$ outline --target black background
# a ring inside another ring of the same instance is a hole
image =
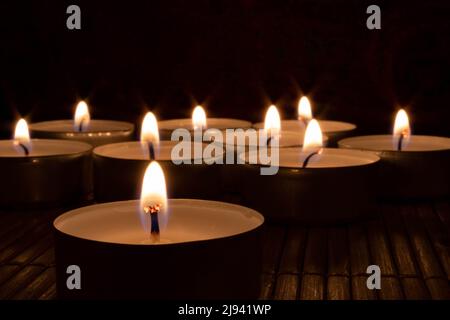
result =
[[[316,117],[355,122],[363,133],[390,133],[394,114],[399,105],[406,106],[410,114],[414,133],[420,133],[450,136],[450,120],[450,4],[449,0],[419,1],[294,0],[288,1],[247,0],[137,1],[15,1],[0,1],[0,133],[8,138],[18,116],[24,116],[30,121],[71,118],[75,103],[80,97],[88,100],[93,118],[106,118],[139,122],[147,108],[153,110],[159,118],[189,117],[196,102],[204,105],[209,116],[232,117],[261,121],[265,110],[270,103],[276,103],[285,118],[294,117],[299,96],[303,93],[312,96]],[[366,29],[366,7],[371,4],[380,5],[382,12],[382,30]],[[66,7],[74,3],[81,7],[82,30],[66,29]]]

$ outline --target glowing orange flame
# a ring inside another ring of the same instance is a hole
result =
[[[22,117],[17,123],[15,128],[14,139],[14,145],[20,147],[21,149],[20,151],[25,153],[27,156],[30,151],[31,147],[31,143],[28,126],[26,121]]]
[[[194,130],[201,129],[205,129],[207,126],[206,114],[204,110],[201,106],[196,106],[193,111],[192,116],[192,122]]]
[[[159,144],[159,133],[157,120],[153,113],[152,112],[148,112],[145,116],[142,123],[141,129],[141,133],[140,138],[141,142],[151,142],[155,144]]]
[[[89,112],[88,107],[85,101],[80,101],[77,106],[76,109],[74,117],[74,126],[76,131],[80,131],[80,132],[84,131],[88,128],[90,121],[90,116]]]
[[[304,151],[308,151],[312,150],[312,151],[320,149],[323,145],[323,139],[322,132],[320,128],[319,124],[316,119],[312,119],[308,124],[305,133],[303,145],[303,149]]]
[[[269,136],[274,137],[279,136],[281,129],[281,122],[279,113],[275,105],[271,105],[265,115],[264,129]]]
[[[144,177],[142,185],[140,203],[140,215],[141,223],[145,232],[149,233],[151,228],[151,222],[149,212],[158,207],[158,219],[160,227],[165,227],[167,223],[168,215],[167,195],[165,177],[162,168],[156,161],[152,161],[147,168]]]
[[[311,105],[309,99],[305,96],[304,96],[299,100],[298,109],[298,114],[299,120],[308,121],[309,121],[313,118],[312,113]]]

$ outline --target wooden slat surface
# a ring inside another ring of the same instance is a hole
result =
[[[266,224],[264,231],[263,241],[264,251],[260,299],[303,300],[346,300],[437,299],[450,299],[449,285],[450,275],[450,204],[445,202],[408,205],[389,204],[381,205],[377,216],[373,220],[336,227],[310,227],[299,225]],[[0,212],[0,299],[34,299],[47,300],[56,298],[55,266],[51,225],[59,211],[49,213],[43,212],[26,213],[12,212]],[[382,271],[381,290],[368,290],[366,268],[373,264],[379,265]]]

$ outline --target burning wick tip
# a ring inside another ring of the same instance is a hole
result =
[[[399,138],[397,147],[397,151],[402,151],[402,147],[404,138],[404,133],[401,133]]]
[[[151,161],[154,160],[155,160],[155,153],[154,146],[152,142],[148,142],[149,157]]]
[[[161,204],[156,204],[158,205],[144,207],[144,212],[148,214],[150,214],[151,222],[151,230],[150,235],[152,242],[159,242],[160,238],[160,231],[158,219],[158,214],[161,208]]]
[[[305,127],[307,127],[309,122],[309,120],[304,117],[300,117],[300,121],[302,121]]]
[[[84,120],[81,120],[79,125],[78,132],[82,132],[83,130],[83,124]]]
[[[25,156],[28,156],[29,154],[29,150],[24,144],[20,143],[17,144],[23,149]]]
[[[266,141],[266,146],[268,147],[273,137],[274,136],[269,136]]]
[[[319,150],[308,155],[303,162],[302,167],[302,168],[306,168],[308,164],[312,157],[321,153],[322,151],[322,149]]]

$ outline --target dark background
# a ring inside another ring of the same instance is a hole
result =
[[[285,118],[294,117],[299,96],[304,93],[313,97],[316,117],[355,122],[364,133],[387,133],[391,131],[393,116],[399,105],[406,106],[410,114],[414,132],[450,136],[449,118],[450,84],[450,1],[377,1],[333,0],[259,1],[253,0],[129,1],[0,1],[0,131],[2,136],[9,137],[15,122],[20,115],[31,121],[71,118],[76,100],[82,98],[89,100],[92,118],[107,118],[138,122],[148,107],[161,119],[189,117],[195,103],[203,103],[209,116],[232,117],[261,121],[265,110],[270,103],[276,103]],[[371,4],[380,5],[382,12],[382,30],[367,30],[366,25],[366,7]],[[82,30],[66,29],[66,7],[74,3],[81,7]]]

